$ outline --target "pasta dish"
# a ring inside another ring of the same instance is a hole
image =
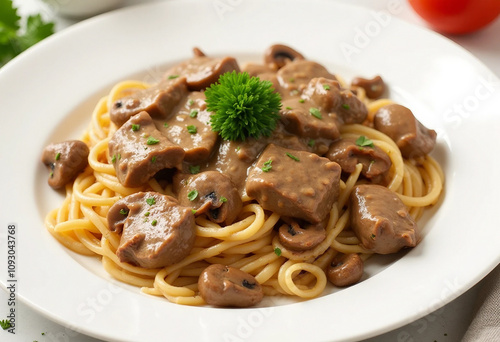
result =
[[[330,286],[345,287],[364,280],[363,264],[372,254],[392,254],[417,245],[421,240],[421,228],[417,222],[425,210],[439,201],[445,181],[440,166],[429,154],[435,146],[436,133],[419,122],[410,109],[387,98],[387,87],[380,75],[370,79],[359,77],[348,81],[289,47],[277,44],[265,51],[263,63],[252,63],[242,66],[232,57],[209,57],[195,47],[193,57],[171,68],[157,85],[131,80],[118,83],[96,105],[88,128],[81,139],[50,144],[43,152],[42,160],[49,169],[49,185],[66,193],[64,202],[46,216],[45,224],[49,232],[63,245],[80,254],[99,257],[105,270],[115,279],[139,287],[145,294],[161,296],[177,304],[247,307],[258,304],[264,296],[286,295],[306,299],[318,297]]]

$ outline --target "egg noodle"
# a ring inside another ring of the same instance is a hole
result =
[[[90,147],[89,164],[73,183],[66,185],[66,196],[61,206],[51,211],[46,217],[45,224],[50,233],[62,244],[73,251],[85,255],[100,257],[103,267],[113,277],[123,282],[140,287],[144,293],[165,297],[172,302],[189,305],[201,305],[206,304],[198,292],[198,277],[208,265],[216,263],[233,266],[252,274],[263,287],[265,295],[277,295],[282,294],[308,298],[318,297],[327,287],[327,278],[324,271],[337,253],[360,253],[362,259],[369,258],[370,252],[364,249],[349,227],[349,209],[345,206],[352,188],[357,184],[362,165],[358,165],[345,182],[340,181],[340,197],[331,209],[326,230],[326,239],[312,250],[301,252],[289,250],[281,244],[274,229],[280,218],[279,214],[267,212],[251,198],[243,197],[243,207],[235,223],[222,227],[201,216],[196,218],[196,241],[191,253],[181,262],[159,269],[148,269],[121,262],[116,255],[120,240],[120,235],[109,230],[107,222],[107,211],[120,198],[141,191],[153,191],[173,196],[171,185],[163,186],[153,177],[146,186],[138,188],[127,188],[119,183],[108,150],[108,142],[117,128],[110,122],[109,109],[114,102],[134,89],[145,89],[150,85],[136,81],[125,81],[116,85],[107,96],[101,99],[94,110],[90,124],[82,139]],[[418,219],[426,208],[437,202],[443,187],[444,177],[439,165],[432,157],[427,156],[414,160],[404,160],[395,142],[383,133],[364,125],[355,124],[341,126],[341,137],[357,137],[364,135],[370,139],[390,157],[392,163],[388,188],[396,192],[408,208],[413,218]],[[367,104],[369,121],[379,108],[393,102],[387,99],[373,101],[367,100],[361,87],[356,95]]]

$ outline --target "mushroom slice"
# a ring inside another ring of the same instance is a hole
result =
[[[357,283],[362,278],[364,270],[364,265],[362,260],[358,254],[354,253],[348,254],[337,254],[334,258],[329,266],[326,271],[328,280],[334,285],[340,287],[348,286]]]
[[[63,187],[68,183],[75,179],[78,174],[85,169],[88,164],[89,149],[84,142],[77,140],[71,140],[58,143],[54,143],[47,146],[44,150],[42,156],[42,161],[50,170],[50,175],[47,183],[54,189],[58,189]]]
[[[376,75],[374,78],[370,79],[359,77],[354,78],[350,84],[354,87],[360,87],[364,89],[367,97],[370,99],[377,99],[381,97],[385,93],[386,87],[384,82],[381,76]]]
[[[274,66],[279,69],[285,65],[289,62],[295,60],[305,60],[304,56],[297,51],[290,47],[285,45],[280,44],[276,44],[271,46],[266,50],[264,58],[265,63],[269,65],[269,64]]]
[[[261,286],[253,276],[234,267],[218,264],[214,264],[207,267],[202,273],[199,278],[198,285],[200,294],[207,304],[225,307],[250,307],[260,302],[263,297],[263,291]]]
[[[289,224],[285,223],[279,229],[279,239],[281,244],[290,250],[299,251],[306,251],[314,248],[326,239],[326,230],[322,224],[309,225],[303,228],[295,221],[292,220]]]

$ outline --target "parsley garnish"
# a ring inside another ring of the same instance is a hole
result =
[[[151,222],[152,226],[156,226],[157,222],[156,218],[155,220],[154,220]]]
[[[61,153],[57,153],[55,157],[55,160],[58,161],[60,159]]]
[[[279,111],[281,107],[281,97],[274,89],[271,82],[266,80],[261,80],[257,77],[250,77],[248,73],[238,73],[234,71],[223,74],[219,79],[217,83],[213,84],[205,91],[207,107],[208,110],[214,113],[211,117],[211,122],[212,130],[218,132],[221,137],[225,140],[244,140],[249,137],[257,138],[261,136],[269,136],[276,127],[276,123],[279,118]]]
[[[147,204],[152,205],[156,204],[156,201],[154,197],[149,197],[151,198],[147,198],[146,201]]]
[[[302,99],[302,98],[298,100],[300,104],[301,103],[305,103],[305,99]]]
[[[120,209],[119,213],[122,215],[128,215],[129,211],[130,210],[125,209],[121,208],[123,209]]]
[[[5,330],[11,327],[10,321],[7,319],[3,320],[0,320],[0,326],[1,326],[3,330]]]
[[[162,125],[165,127],[169,127],[168,123],[166,122]]]
[[[191,190],[187,195],[187,196],[190,201],[194,201],[198,196],[198,192],[195,188],[194,190]]]
[[[144,216],[148,217],[150,214],[149,210],[148,212],[145,212]]]
[[[293,155],[288,152],[286,152],[286,154],[287,156],[295,161],[299,162],[300,160],[299,158]]]
[[[115,162],[117,161],[115,160],[120,160],[121,158],[121,154],[118,153],[118,154],[113,155],[111,160],[113,164]]]
[[[153,156],[151,160],[152,163],[155,163],[157,160],[157,156]]]
[[[189,165],[189,170],[191,174],[196,174],[200,172],[200,166],[198,165]]]
[[[344,103],[343,105],[342,103],[342,108],[343,108],[347,110],[351,109],[350,108],[350,106],[348,104]]]
[[[138,131],[140,129],[140,125],[138,124],[132,124],[132,128],[131,126],[132,131]]]
[[[193,209],[191,209],[192,214],[196,214],[197,210]]]
[[[327,84],[323,84],[323,88],[326,90],[330,90],[330,86]]]
[[[191,98],[188,102],[188,106],[192,106],[194,104],[194,100],[192,99]]]
[[[196,118],[198,114],[198,110],[194,109],[190,112],[190,117],[192,118]]]
[[[170,75],[169,74],[168,79],[175,79],[179,77],[179,75]]]
[[[153,145],[158,144],[160,140],[155,138],[151,136],[149,136],[147,140],[147,144],[149,145]]]
[[[312,146],[313,148],[315,144],[315,140],[313,139],[311,139],[309,140],[307,145],[312,148]]]
[[[293,108],[289,106],[285,107],[286,110],[292,110]]]
[[[355,142],[356,145],[360,147],[374,147],[373,141],[365,136],[361,135],[363,136],[359,136],[357,140]]]
[[[54,24],[51,22],[44,22],[40,14],[30,15],[27,19],[22,21],[25,25],[21,28],[21,18],[18,14],[11,0],[0,0],[0,67],[4,65],[13,58],[33,45],[54,33]]]
[[[267,160],[269,161],[264,162],[263,167],[260,169],[264,172],[269,172],[272,168],[272,159]]]
[[[274,252],[278,257],[281,256],[281,249],[277,247],[274,249]]]
[[[227,202],[227,198],[223,196],[222,197],[221,195],[220,200],[222,203],[226,203]]]
[[[196,134],[197,132],[197,127],[193,125],[188,125],[187,127],[187,131],[191,134]]]
[[[311,107],[309,110],[310,114],[319,119],[322,119],[322,117],[321,113],[319,109],[314,107]]]

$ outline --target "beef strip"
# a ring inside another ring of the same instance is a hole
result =
[[[398,104],[390,104],[379,109],[374,116],[374,128],[389,136],[397,145],[405,158],[415,158],[423,156],[431,152],[435,145],[437,135],[435,131],[427,128],[416,119],[410,109]]]
[[[153,121],[147,112],[142,112],[132,117],[114,133],[108,144],[109,150],[109,154],[112,158],[118,179],[123,186],[132,187],[137,187],[144,184],[160,170],[180,166],[185,153],[182,147],[176,145],[171,142],[157,130]]]
[[[228,177],[217,171],[206,171],[194,175],[178,174],[174,177],[173,184],[173,189],[179,200],[180,204],[196,210],[196,215],[206,214],[211,221],[228,225],[234,221],[242,208],[242,201],[236,187]]]
[[[332,80],[336,80],[336,77],[332,74],[322,65],[312,61],[296,59],[295,61],[288,63],[277,71],[277,79],[280,85],[283,90],[282,95],[286,97],[302,91],[307,85],[311,79],[321,77]]]
[[[207,111],[204,92],[191,92],[188,96],[184,98],[174,110],[171,118],[167,120],[154,119],[156,126],[159,131],[172,142],[182,147],[185,152],[184,160],[189,163],[198,163],[206,161],[212,153],[216,145],[218,138],[218,134],[211,129],[210,122],[211,112]]]
[[[125,123],[132,116],[142,111],[146,111],[151,117],[163,119],[170,117],[172,111],[183,98],[188,94],[186,82],[186,78],[179,77],[174,79],[167,79],[147,89],[137,91],[116,101],[110,109],[110,118],[113,123],[119,127]]]
[[[79,173],[85,169],[88,164],[89,149],[84,142],[77,140],[71,140],[58,143],[54,143],[47,146],[44,150],[42,156],[42,162],[49,168],[50,172],[48,183],[53,189],[59,189],[63,187],[68,183],[75,179]]]
[[[331,144],[326,157],[331,160],[337,162],[341,167],[343,172],[350,173],[354,171],[357,164],[361,163],[363,167],[361,172],[363,176],[369,179],[374,183],[382,183],[384,182],[392,164],[391,160],[389,157],[383,150],[376,146],[371,147],[367,146],[359,147],[361,146],[356,145],[354,138],[344,138],[336,141]]]
[[[216,58],[198,55],[172,68],[165,74],[164,78],[167,79],[181,76],[186,78],[188,89],[192,91],[196,91],[203,90],[208,87],[213,83],[217,82],[220,76],[225,73],[233,71],[240,72],[239,66],[235,58],[231,57]]]
[[[340,166],[336,163],[312,153],[287,149],[271,144],[264,150],[254,166],[250,169],[246,185],[246,190],[249,196],[257,200],[262,207],[282,215],[302,219],[312,223],[318,223],[326,217],[339,194],[339,183],[341,170]]]
[[[418,241],[417,225],[409,213],[407,208],[395,193],[383,186],[370,184],[355,186],[350,195],[350,214],[351,228],[359,239],[365,248],[375,253],[382,254],[397,253],[402,247],[415,247]]]
[[[116,253],[121,262],[127,262],[134,265],[146,268],[157,268],[167,266],[183,260],[190,252],[195,242],[195,220],[190,208],[179,205],[177,199],[154,192],[140,192],[118,200],[110,209],[107,216],[109,229],[121,234],[120,243]]]
[[[280,111],[281,120],[287,130],[302,137],[306,137],[314,139],[318,138],[322,138],[334,140],[340,136],[339,129],[341,124],[345,124],[360,123],[364,121],[367,115],[367,110],[366,105],[362,102],[348,90],[340,88],[340,84],[336,81],[321,77],[316,78],[312,78],[307,84],[300,96],[290,96],[283,100],[283,105]]]

